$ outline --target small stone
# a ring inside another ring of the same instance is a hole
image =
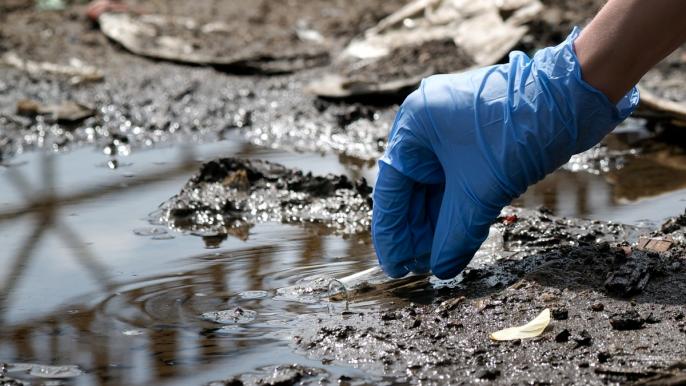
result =
[[[559,307],[551,309],[551,315],[554,320],[564,320],[568,319],[568,311],[566,308],[562,307]]]
[[[556,342],[561,343],[568,342],[569,338],[570,338],[571,334],[568,329],[564,329],[556,335],[555,340]]]
[[[662,320],[656,317],[655,317],[653,313],[651,313],[643,320],[648,324],[654,324],[662,322],[660,321]]]
[[[622,313],[613,314],[610,318],[610,323],[613,329],[622,331],[627,330],[636,330],[642,328],[644,323],[645,323],[645,319],[640,316],[637,311],[633,310],[629,310]]]
[[[602,303],[595,303],[591,305],[591,310],[595,312],[600,312],[604,310],[604,304]]]
[[[453,299],[447,300],[443,302],[436,308],[435,312],[437,313],[441,313],[445,311],[449,311],[453,310],[461,303],[465,300],[465,296],[460,296],[458,297]]]
[[[558,298],[555,294],[547,292],[546,292],[541,295],[541,300],[544,302],[552,302],[557,300]]]
[[[477,376],[477,378],[487,380],[494,380],[500,376],[501,374],[500,370],[496,369],[482,369]]]
[[[600,363],[605,363],[611,358],[611,354],[610,353],[605,351],[602,351],[597,353],[597,358]]]
[[[576,348],[583,347],[587,347],[592,345],[592,338],[590,334],[586,330],[582,330],[579,334],[571,337],[576,343]]]
[[[386,321],[396,320],[398,319],[398,315],[394,312],[387,312],[381,315],[381,320]]]

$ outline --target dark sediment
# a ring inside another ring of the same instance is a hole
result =
[[[376,313],[335,315],[314,320],[294,338],[299,350],[312,357],[328,359],[361,367],[370,371],[393,376],[402,381],[430,384],[462,384],[484,379],[497,384],[545,383],[603,384],[617,382],[622,383],[653,379],[657,375],[677,380],[680,371],[671,367],[685,355],[686,329],[683,313],[686,271],[682,263],[686,248],[681,242],[665,253],[627,252],[627,240],[635,242],[639,230],[608,223],[558,219],[543,213],[518,212],[515,223],[510,219],[500,224],[502,241],[494,252],[500,258],[467,270],[452,283],[428,285],[408,291],[395,291],[394,295],[415,303]],[[551,308],[553,319],[547,330],[538,338],[509,342],[491,342],[488,337],[489,333],[505,327],[519,325],[531,319],[544,308]],[[636,272],[643,287],[632,285],[607,287],[606,282],[618,272]],[[571,231],[554,225],[560,222],[569,222]],[[671,234],[677,240],[685,229],[681,227]],[[507,246],[514,241],[515,252]],[[359,300],[364,300],[364,294],[357,294]],[[452,299],[460,299],[447,308]],[[556,244],[545,239],[558,239]],[[594,237],[583,237],[584,232]]]

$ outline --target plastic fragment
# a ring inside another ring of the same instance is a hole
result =
[[[490,334],[490,339],[497,341],[506,341],[519,339],[532,338],[541,335],[548,325],[549,325],[551,316],[550,309],[546,308],[535,318],[526,324],[521,326],[507,328]]]
[[[674,242],[673,238],[671,236],[667,236],[663,238],[656,238],[641,237],[636,248],[647,251],[661,252],[665,252],[671,248]]]

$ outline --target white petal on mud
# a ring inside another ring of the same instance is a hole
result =
[[[42,378],[71,378],[79,376],[84,373],[79,367],[74,365],[56,366],[26,363],[18,363],[9,365],[6,371],[10,372],[26,371],[29,375]]]
[[[508,328],[495,332],[490,335],[490,338],[497,341],[504,341],[529,338],[535,337],[540,335],[550,323],[550,309],[546,308],[535,318],[526,324],[521,326]]]
[[[237,307],[232,309],[226,310],[205,312],[200,316],[204,320],[220,324],[239,324],[251,322],[256,318],[258,312],[238,307]]]

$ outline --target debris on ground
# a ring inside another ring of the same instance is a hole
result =
[[[100,0],[88,17],[105,20],[100,31],[84,17],[85,6],[66,1],[64,11],[36,13],[33,0],[9,0],[0,3],[0,52],[3,68],[0,85],[0,161],[34,148],[64,149],[93,143],[107,158],[163,143],[231,139],[234,132],[261,147],[338,154],[351,176],[383,154],[391,121],[409,83],[436,72],[453,72],[501,59],[511,47],[528,51],[561,42],[575,24],[583,25],[605,0],[564,1],[542,0],[543,10],[529,0],[468,2],[431,0],[404,2],[396,0],[310,0],[277,4],[269,0],[246,2],[139,2],[142,9],[116,8],[114,0]],[[293,346],[306,356],[339,369],[361,367],[368,382],[444,384],[446,379],[499,384],[544,384],[552,379],[567,384],[683,383],[684,367],[677,364],[686,356],[684,302],[686,298],[686,214],[669,220],[657,231],[614,223],[555,217],[551,212],[506,209],[472,264],[457,278],[444,282],[426,275],[390,281],[377,268],[338,278],[345,290],[331,291],[331,277],[302,277],[280,288],[236,294],[251,309],[254,303],[277,301],[299,302],[316,311],[297,322]],[[340,234],[362,244],[369,243],[370,187],[339,175],[314,176],[263,161],[219,160],[207,163],[180,192],[151,216],[155,228],[133,230],[150,238],[169,237],[168,228],[201,236],[208,247],[217,248],[230,234],[246,239],[255,223],[274,221],[303,225],[316,232]],[[647,178],[677,180],[657,193],[679,188],[679,177],[664,171],[680,169],[683,159],[656,154],[650,161],[675,167],[657,172],[631,160],[648,148],[600,146],[573,157],[566,170],[601,175],[614,184],[613,202],[636,199]],[[683,53],[669,58],[641,81],[643,115],[683,124]],[[333,376],[321,369],[277,363],[212,385],[320,383],[357,383],[344,375]],[[194,308],[190,318],[221,333],[250,327],[256,312],[227,302],[223,302]],[[532,311],[547,308],[555,322],[539,338],[493,343],[486,338],[493,330],[532,318]],[[350,95],[387,91],[395,94],[350,103],[317,98],[301,92],[311,81],[328,75],[338,77],[335,91]],[[98,109],[81,119],[83,105],[66,112],[60,122],[55,122],[63,101],[86,101]],[[95,377],[112,381],[110,367],[92,368]],[[165,361],[160,369],[181,368],[182,362]],[[124,26],[118,39],[101,32]],[[207,359],[214,342],[209,340],[199,359]],[[337,302],[350,303],[350,309],[337,313]],[[126,337],[138,337],[139,328],[124,331]],[[480,39],[497,42],[497,46],[482,46]],[[458,18],[486,23],[452,23]],[[652,120],[639,124],[658,131]],[[459,34],[470,28],[469,39],[459,39]],[[456,16],[455,6],[471,9]],[[479,13],[495,4],[499,11]],[[158,326],[164,334],[174,327]],[[168,297],[156,306],[165,309]],[[325,302],[330,313],[319,312]],[[594,203],[576,202],[582,208]],[[436,35],[420,36],[423,30]]]
[[[52,105],[46,105],[34,100],[26,99],[18,101],[16,111],[18,115],[30,117],[42,116],[49,121],[66,123],[67,122],[77,122],[92,116],[97,112],[94,109],[74,101],[64,101],[58,104]]]
[[[92,0],[88,5],[86,12],[86,16],[93,22],[97,22],[99,17],[104,13],[108,12],[109,13],[127,12],[129,9],[128,5],[120,0]]]
[[[535,318],[526,324],[520,326],[503,329],[490,334],[490,339],[497,341],[506,341],[520,339],[532,338],[541,335],[548,326],[551,320],[550,309],[546,308]]]
[[[255,35],[257,29],[246,29],[240,24],[216,21],[202,24],[189,17],[150,14],[140,15],[121,13],[103,13],[98,18],[99,25],[104,34],[133,53],[152,58],[199,65],[206,65],[252,69],[267,73],[282,73],[323,64],[328,60],[328,48],[324,41],[302,39],[295,30],[287,30],[266,26]]]
[[[638,242],[637,247],[639,249],[647,251],[660,252],[665,252],[669,250],[675,242],[671,236],[666,236],[659,238],[655,237],[651,238],[647,237],[641,237]]]
[[[614,314],[610,318],[610,323],[613,329],[621,331],[630,330],[636,330],[642,328],[646,320],[640,316],[636,310],[631,309],[626,311]]]
[[[460,2],[436,0],[415,0],[379,22],[376,26],[366,31],[362,37],[353,40],[335,60],[336,71],[309,85],[309,91],[322,97],[339,98],[359,95],[395,93],[418,84],[421,79],[432,74],[457,72],[474,67],[493,64],[506,55],[519,41],[527,31],[526,23],[534,18],[541,9],[539,0],[511,2],[484,1],[480,2]]]
[[[640,293],[644,289],[650,279],[651,271],[656,255],[650,252],[634,251],[628,256],[624,256],[624,250],[616,255],[614,261],[616,265],[616,269],[610,273],[604,284],[606,291],[613,295],[625,298]]]
[[[72,84],[76,84],[86,81],[99,81],[103,79],[104,75],[101,71],[94,67],[86,64],[80,60],[75,58],[71,59],[68,65],[45,62],[38,62],[22,58],[15,52],[9,51],[0,56],[0,64],[4,64],[25,71],[30,74],[35,76],[39,76],[46,73],[67,76]]]

